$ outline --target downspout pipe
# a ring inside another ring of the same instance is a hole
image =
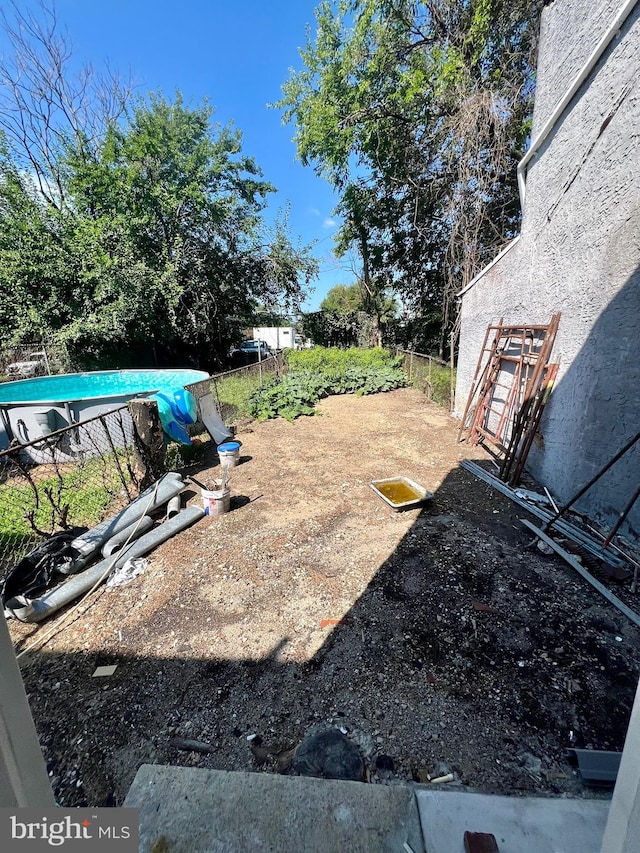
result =
[[[616,37],[630,13],[636,5],[639,0],[626,0],[621,7],[611,23],[582,68],[573,80],[541,130],[531,144],[527,152],[517,166],[517,176],[521,207],[523,214],[526,192],[526,170],[528,165],[539,150],[577,92],[588,77],[612,40]]]
[[[142,556],[204,516],[204,508],[197,506],[191,506],[133,542],[116,555],[109,556],[88,569],[75,576],[56,588],[45,593],[37,599],[29,599],[19,596],[6,602],[5,606],[18,619],[25,622],[40,622],[90,589],[99,582],[105,581],[112,568],[121,568],[127,560]]]
[[[71,546],[79,555],[77,568],[81,567],[99,551],[103,544],[119,532],[133,524],[145,514],[150,514],[156,511],[184,489],[185,485],[180,474],[173,472],[165,474],[156,484],[151,486],[121,511],[111,518],[106,520],[71,542]]]

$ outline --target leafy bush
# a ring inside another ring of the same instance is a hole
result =
[[[354,347],[345,350],[336,348],[328,348],[317,346],[312,349],[296,351],[291,349],[286,352],[286,360],[291,371],[303,370],[329,372],[334,370],[342,371],[351,366],[371,367],[378,367],[397,364],[401,361],[393,357],[385,350],[381,348],[362,349]]]
[[[401,367],[401,359],[393,358],[383,349],[361,350],[354,348],[347,350],[317,347],[312,350],[287,352],[289,371],[282,379],[270,382],[252,396],[250,402],[251,414],[260,420],[281,416],[291,421],[301,415],[313,415],[316,402],[331,394],[355,393],[359,395],[377,393],[394,389],[404,385],[404,377]]]

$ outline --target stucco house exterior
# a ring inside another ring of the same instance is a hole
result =
[[[531,148],[518,168],[523,216],[520,236],[461,292],[461,330],[455,412],[463,413],[486,328],[503,317],[506,324],[548,323],[553,312],[563,313],[551,360],[560,364],[558,377],[528,460],[527,469],[563,502],[588,480],[640,429],[640,3],[626,0],[554,0],[543,8]],[[640,446],[636,445],[581,501],[577,508],[609,528],[640,482]],[[640,505],[636,505],[621,532],[640,541]]]

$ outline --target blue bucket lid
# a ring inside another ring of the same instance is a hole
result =
[[[239,450],[240,446],[240,443],[235,441],[229,441],[217,446],[218,452],[231,452]]]

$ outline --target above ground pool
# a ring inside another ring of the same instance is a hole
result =
[[[188,369],[143,369],[139,370],[115,370],[46,376],[9,382],[0,384],[0,410],[3,430],[0,434],[0,447],[5,448],[11,439],[17,438],[20,443],[26,443],[55,431],[111,410],[138,395],[146,396],[156,391],[169,395],[189,384],[206,379],[209,374],[203,371]]]

